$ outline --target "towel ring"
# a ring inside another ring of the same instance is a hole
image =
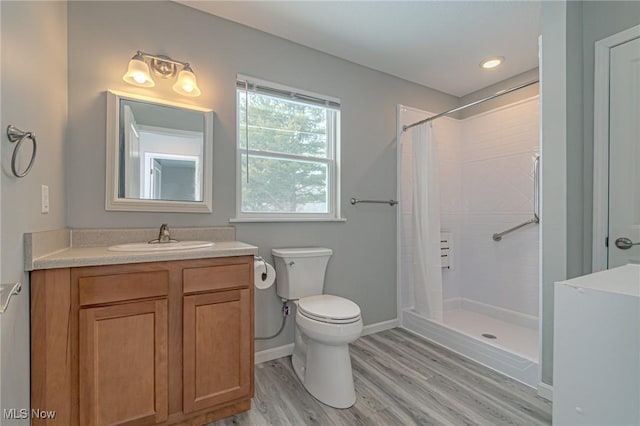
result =
[[[25,177],[30,171],[34,163],[36,156],[37,144],[35,134],[31,132],[25,132],[10,124],[7,128],[7,137],[11,143],[17,143],[13,151],[11,165],[12,173],[19,178]],[[19,172],[17,168],[17,155],[25,139],[29,139],[32,141],[33,147],[32,155],[27,167],[23,172]]]

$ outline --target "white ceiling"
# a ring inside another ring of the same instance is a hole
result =
[[[395,76],[457,96],[462,96],[534,68],[538,65],[538,35],[540,31],[540,1],[214,1],[177,0],[183,4],[221,17]],[[506,57],[505,63],[496,70],[483,70],[478,65],[484,59],[495,55]]]

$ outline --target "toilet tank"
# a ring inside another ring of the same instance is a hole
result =
[[[276,273],[276,292],[279,297],[290,300],[295,300],[309,296],[322,294],[327,263],[332,254],[332,250],[327,248],[313,247],[309,248],[291,248],[273,249],[272,254],[274,258]]]

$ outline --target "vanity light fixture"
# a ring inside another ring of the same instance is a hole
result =
[[[492,69],[497,67],[503,63],[505,59],[504,57],[494,57],[483,60],[480,65],[483,69]]]
[[[158,77],[166,79],[177,77],[175,84],[172,87],[174,91],[182,95],[194,97],[199,96],[201,92],[197,84],[196,77],[189,63],[178,61],[166,56],[160,55],[153,55],[138,51],[129,62],[128,69],[122,79],[130,84],[142,87],[154,87],[155,83],[151,75],[151,71]],[[181,68],[178,73],[179,66]]]

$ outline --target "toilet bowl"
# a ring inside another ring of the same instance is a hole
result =
[[[304,249],[274,249],[272,253],[276,263],[277,292],[280,297],[294,301],[296,308],[296,327],[294,348],[292,363],[295,373],[307,391],[322,403],[337,408],[347,408],[352,406],[356,400],[351,364],[348,345],[362,335],[363,325],[360,309],[354,302],[338,296],[322,294],[326,265],[333,251],[323,248],[306,248]]]
[[[296,342],[292,359],[292,363],[297,376],[309,392],[320,401],[335,408],[349,408],[356,402],[348,344],[354,341],[362,334],[363,324],[358,306],[347,299],[329,295],[304,297],[297,302],[296,321]],[[316,302],[321,301],[326,310],[316,307],[310,312],[303,308],[309,301]],[[349,312],[337,313],[336,306],[349,305]]]

